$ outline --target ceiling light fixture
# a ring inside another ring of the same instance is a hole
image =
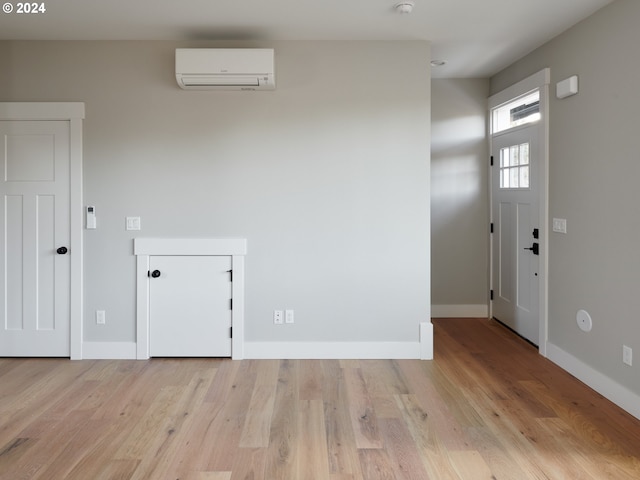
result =
[[[403,0],[395,5],[395,9],[398,13],[403,14],[408,14],[412,12],[414,6],[414,2],[411,0]]]
[[[446,61],[442,60],[431,60],[430,65],[433,67],[440,67],[445,65],[446,63]]]

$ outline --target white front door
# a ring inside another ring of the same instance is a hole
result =
[[[2,200],[0,215],[3,233],[0,237],[0,313],[2,320],[0,327],[0,356],[70,356],[70,256],[73,252],[69,251],[70,231],[70,176],[69,121],[0,121],[0,156],[2,163],[2,177],[0,181],[0,196]]]
[[[151,256],[149,262],[149,316],[150,320],[149,333],[149,356],[176,357],[231,357],[232,295],[231,271],[232,267],[232,256],[181,256]]]
[[[540,184],[538,163],[540,157],[538,135],[540,130],[537,123],[492,136],[492,215],[494,231],[493,236],[493,316],[533,343],[539,345],[539,281],[540,257],[539,192]]]

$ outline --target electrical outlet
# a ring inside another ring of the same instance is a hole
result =
[[[283,324],[283,311],[281,310],[274,310],[273,319],[274,324],[280,325],[278,324]]]
[[[625,345],[623,345],[623,363],[629,366],[632,366],[632,348]]]
[[[96,313],[96,324],[103,325],[106,323],[106,314],[104,310],[97,310]]]
[[[295,319],[294,318],[294,310],[285,310],[285,323],[289,324],[293,324]]]

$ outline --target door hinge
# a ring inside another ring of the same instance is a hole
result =
[[[492,288],[490,291],[490,300],[493,300],[494,298],[494,292]]]
[[[233,338],[233,327],[230,327],[229,332],[230,338]]]
[[[229,270],[226,272],[230,274],[230,282],[233,282],[233,270]]]
[[[490,223],[490,233],[494,233],[494,223],[492,223],[494,222]]]
[[[494,164],[494,157],[492,156],[490,156],[490,165],[493,166]]]

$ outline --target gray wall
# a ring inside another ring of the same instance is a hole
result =
[[[432,277],[431,288],[433,305],[487,305],[488,297],[488,169],[487,165],[488,151],[486,135],[487,99],[489,88],[489,79],[432,79],[431,205],[432,263]]]
[[[637,366],[630,368],[622,364],[622,344],[635,348],[636,358],[640,353],[640,219],[638,211],[640,203],[640,151],[638,147],[640,66],[637,61],[640,42],[640,3],[636,0],[618,0],[548,43],[492,78],[490,90],[494,93],[545,67],[551,67],[549,209],[550,217],[567,218],[567,234],[550,233],[549,258],[549,341],[635,393],[640,393],[640,377]],[[562,100],[555,99],[555,83],[575,74],[579,76],[579,94]],[[589,333],[580,332],[576,323],[576,311],[586,309],[593,318],[593,330]]]
[[[246,266],[246,339],[253,341],[418,341],[418,324],[430,316],[429,199],[430,96],[429,45],[423,42],[284,42],[267,45],[183,44],[168,42],[0,42],[0,101],[86,101],[84,129],[84,204],[97,206],[98,230],[85,231],[84,334],[86,341],[135,341],[135,259],[132,253],[132,237],[244,237],[248,239]],[[174,75],[174,48],[188,46],[275,46],[277,90],[273,92],[189,92],[178,89]],[[296,325],[273,326],[273,309],[295,308]],[[125,232],[125,216],[141,216],[142,232]],[[95,309],[106,309],[107,325],[95,326]]]

